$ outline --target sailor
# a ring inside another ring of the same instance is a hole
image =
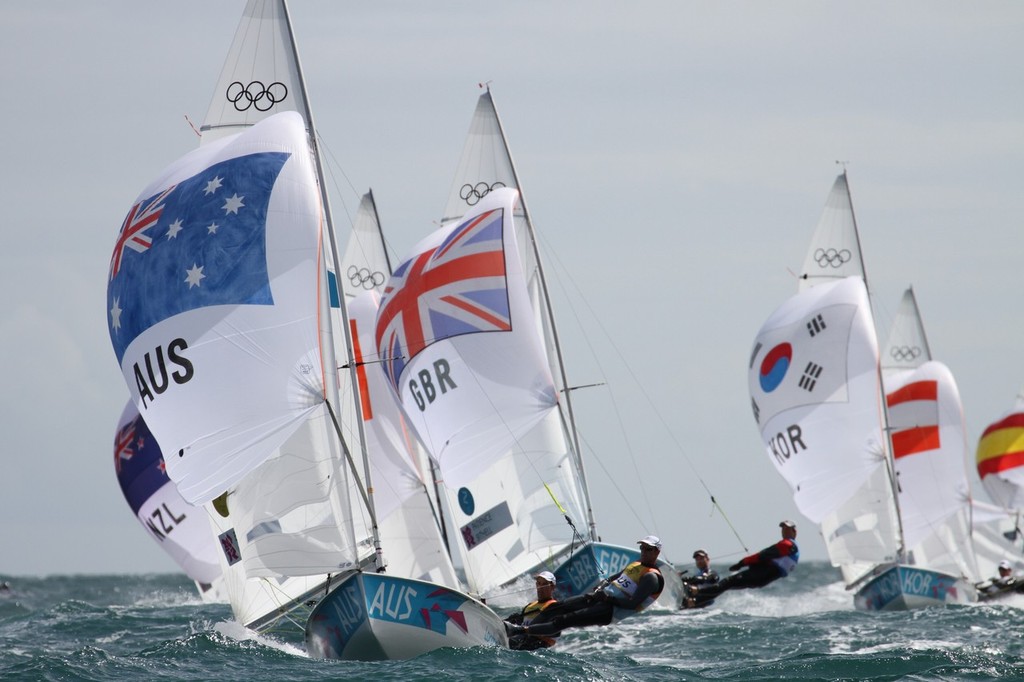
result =
[[[1007,560],[1001,560],[998,566],[998,577],[993,578],[977,585],[980,593],[980,598],[985,599],[1009,591],[1017,585],[1017,579],[1015,575],[1014,577],[1012,564]]]
[[[729,571],[739,571],[728,576],[717,583],[688,588],[690,595],[696,598],[713,598],[725,591],[731,589],[761,588],[778,579],[789,575],[799,562],[799,550],[795,540],[797,533],[796,525],[792,521],[786,520],[779,523],[782,539],[778,542],[756,553],[745,557],[738,562],[729,567]]]
[[[696,566],[696,573],[688,576],[688,571],[682,571],[680,575],[685,590],[690,586],[699,587],[703,585],[709,585],[717,583],[720,579],[718,573],[710,569],[710,559],[706,550],[697,548],[692,555]],[[703,608],[711,605],[714,601],[713,596],[684,596],[680,605],[680,609]]]
[[[664,588],[664,578],[656,565],[662,545],[658,536],[648,535],[637,542],[640,547],[640,560],[630,563],[619,573],[600,584],[593,592],[568,599],[546,609],[528,625],[518,625],[506,622],[506,629],[511,637],[522,634],[548,636],[558,633],[565,628],[598,625],[607,625],[616,620],[641,612],[656,601]]]
[[[529,625],[539,618],[543,621],[544,611],[557,603],[553,596],[557,578],[549,571],[543,571],[535,575],[536,599],[525,606],[520,613],[514,614],[506,620],[510,623],[521,625]],[[509,648],[515,650],[532,650],[554,646],[559,633],[544,636],[523,634],[512,635],[509,639]]]

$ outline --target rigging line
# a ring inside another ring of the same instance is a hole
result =
[[[335,194],[339,197],[344,205],[350,228],[355,225],[355,219],[352,211],[345,200],[335,173],[335,168],[344,179],[352,193],[357,199],[357,208],[362,195],[355,187],[331,149],[327,145],[318,130],[317,137],[321,148],[326,154],[331,162],[326,169],[330,177],[335,190]],[[396,251],[381,229],[380,236],[386,250],[390,250],[392,254]],[[379,219],[379,215],[374,217]]]
[[[360,193],[354,186],[351,180],[347,175],[331,149],[327,145],[323,137],[318,130],[317,133],[317,140],[322,151],[326,151],[334,166],[345,180],[354,195],[358,197]],[[338,183],[332,170],[331,176],[337,190]]]
[[[550,486],[545,481],[544,486],[547,491],[554,502],[556,506],[563,515],[573,532],[574,538],[579,540],[581,544],[585,544],[585,540],[579,532],[568,513],[558,500]]]
[[[326,400],[324,402],[327,407],[346,460],[349,464],[352,473],[357,484],[356,486],[369,513],[369,518],[374,528],[377,526],[377,520],[370,503],[367,491],[359,474],[358,469],[349,449],[336,414],[330,401]]]
[[[560,266],[560,270],[570,282],[591,315],[615,352],[621,363],[643,395],[651,411],[656,417],[663,427],[695,476],[708,495],[713,505],[719,512],[742,547],[747,551],[746,545],[703,479],[698,472],[687,454],[648,394],[603,324],[571,276],[558,258],[557,250],[546,244],[546,251],[554,255]],[[621,415],[614,397],[614,392],[609,391],[620,426],[626,434],[621,421]],[[589,342],[589,336],[583,335],[599,367],[601,363]],[[582,324],[573,306],[569,306],[581,328]],[[632,457],[633,453],[627,438],[627,447]],[[636,463],[634,458],[634,469],[636,469]],[[648,511],[654,519],[653,512]],[[637,475],[639,480],[639,471]]]

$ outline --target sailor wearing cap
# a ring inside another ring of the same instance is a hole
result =
[[[664,579],[656,564],[663,544],[658,536],[648,535],[636,541],[640,548],[640,559],[629,564],[618,574],[611,577],[594,592],[566,599],[542,614],[528,625],[515,625],[506,620],[506,628],[511,640],[520,634],[549,636],[569,627],[582,627],[596,625],[606,625],[625,616],[642,611],[655,601],[664,588]]]
[[[526,626],[539,619],[544,620],[542,613],[557,602],[553,597],[556,581],[555,575],[549,571],[541,571],[535,575],[536,599],[525,606],[519,614],[514,614],[508,618],[508,622]],[[510,648],[516,650],[532,650],[554,646],[559,633],[556,632],[546,636],[520,634],[511,636],[509,642]]]
[[[739,571],[723,579],[716,584],[688,588],[692,597],[714,597],[729,589],[758,588],[763,587],[778,579],[789,575],[799,562],[799,550],[795,541],[797,533],[796,524],[788,519],[779,523],[782,539],[778,542],[756,553],[745,557],[738,562],[729,567],[729,571]]]
[[[602,589],[608,600],[613,601],[617,607],[625,610],[642,611],[655,602],[664,589],[664,579],[656,564],[662,547],[661,539],[654,535],[648,535],[637,541],[640,549],[640,560],[631,563]],[[641,582],[645,582],[645,589],[641,588]]]
[[[681,572],[680,576],[684,585],[684,589],[688,589],[688,585],[698,587],[717,583],[720,579],[718,573],[710,569],[710,559],[706,550],[697,548],[692,555],[696,566],[696,571],[694,575],[688,575],[688,571]],[[714,601],[713,597],[684,596],[680,605],[680,609],[701,608],[711,605]]]
[[[1024,591],[1024,584],[1015,577],[1012,563],[1007,560],[1001,560],[998,565],[998,577],[987,580],[977,584],[979,600],[988,600],[1002,595]]]

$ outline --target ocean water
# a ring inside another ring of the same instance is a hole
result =
[[[710,609],[693,612],[650,611],[616,626],[566,632],[554,650],[519,652],[489,648],[438,651],[409,661],[355,663],[309,659],[296,644],[253,633],[233,622],[227,605],[202,604],[188,579],[175,575],[56,576],[42,578],[0,575],[13,589],[0,596],[0,680],[92,680],[138,682],[142,680],[244,680],[248,681],[327,680],[566,680],[929,680],[1024,680],[1024,595],[995,603],[886,614],[854,612],[851,597],[838,581],[838,575],[827,563],[803,563],[792,576],[761,590],[726,593]]]

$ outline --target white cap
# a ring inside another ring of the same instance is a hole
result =
[[[539,578],[543,579],[552,585],[556,585],[556,579],[553,573],[549,571],[542,571],[534,576],[535,578]]]
[[[1007,560],[1002,560],[999,564],[999,568],[1001,569],[1005,569],[1012,570],[1012,566],[1010,562]]]
[[[648,535],[637,541],[637,545],[645,545],[652,546],[660,550],[662,547],[662,543],[659,537],[652,535]]]

